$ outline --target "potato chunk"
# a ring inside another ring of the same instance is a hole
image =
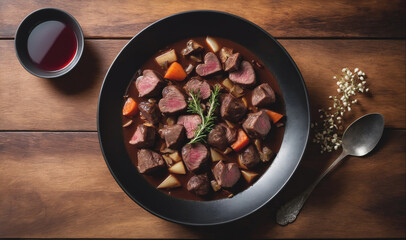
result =
[[[247,182],[250,183],[258,176],[258,174],[254,172],[245,170],[241,170],[242,175]]]
[[[221,187],[217,182],[216,180],[213,180],[209,183],[211,183],[212,189],[216,192],[220,190],[221,188]]]
[[[170,159],[171,158],[176,162],[178,162],[182,160],[180,155],[178,151],[176,151],[170,154],[169,155]]]
[[[219,46],[217,42],[216,43],[215,39],[209,36],[206,37],[206,42],[214,53],[217,53],[215,52],[219,51]]]
[[[177,57],[174,49],[172,49],[160,55],[155,58],[156,62],[162,67],[163,67],[172,63],[173,62],[177,61]]]
[[[212,148],[210,148],[211,158],[213,162],[220,161],[220,160],[224,160],[224,156]]]
[[[184,165],[182,161],[180,161],[176,163],[168,169],[169,171],[170,172],[176,174],[186,174],[186,170]]]
[[[181,186],[181,184],[179,180],[171,174],[169,174],[169,175],[166,179],[161,182],[157,188],[160,189],[166,188],[167,189],[179,187]]]

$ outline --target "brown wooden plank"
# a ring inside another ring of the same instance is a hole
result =
[[[0,90],[0,112],[1,110],[0,123],[1,129],[12,130],[96,130],[96,120],[98,97],[101,85],[108,68],[121,48],[125,45],[126,41],[101,41],[97,40],[85,41],[85,50],[81,60],[74,70],[63,77],[56,79],[46,79],[38,78],[28,73],[19,63],[15,55],[14,50],[13,41],[3,39],[0,43],[0,62],[2,71],[0,71],[0,82],[3,86]]]
[[[277,238],[292,238],[299,237],[298,233],[304,228],[312,228],[323,238],[341,238],[337,236],[344,238],[404,238],[406,234],[404,226],[406,222],[405,211],[406,189],[406,152],[406,132],[402,130],[395,130],[385,129],[381,140],[375,149],[365,157],[348,157],[316,187],[298,217],[296,222],[286,227],[278,226],[272,230],[264,227],[263,234]],[[274,201],[276,206],[269,206],[271,217],[276,211],[277,207],[288,201],[308,187],[338,156],[342,152],[338,151],[331,154],[319,154],[319,146],[313,143],[309,143],[299,168],[291,180]],[[281,229],[286,229],[287,233],[282,235]]]
[[[101,154],[98,144],[97,134],[93,133],[1,133],[0,142],[0,163],[1,167],[0,174],[0,210],[0,237],[18,237],[109,237],[130,235],[134,237],[141,237],[152,236],[157,228],[163,229],[159,236],[174,235],[183,228],[175,224],[169,224],[164,221],[152,216],[132,202],[118,186],[110,174]],[[151,223],[151,228],[146,230],[147,222]],[[165,226],[170,226],[165,230]]]
[[[0,40],[0,47],[0,112],[0,130],[96,130],[96,117],[98,96],[102,82],[109,66],[122,47],[126,44],[127,40],[87,40],[83,58],[76,69],[70,74],[59,79],[50,80],[37,78],[25,71],[16,58],[12,40]],[[318,117],[317,111],[319,107],[328,107],[331,103],[327,96],[336,94],[336,82],[332,79],[333,75],[339,74],[342,67],[360,68],[368,74],[368,80],[371,93],[368,97],[359,96],[360,104],[353,107],[353,115],[349,115],[348,122],[364,113],[373,112],[381,112],[385,117],[387,127],[406,128],[406,104],[404,100],[406,92],[405,87],[406,71],[405,40],[280,40],[296,62],[301,71],[308,89],[313,113],[313,117]]]
[[[337,87],[336,82],[333,78],[334,75],[340,75],[342,67],[348,67],[353,70],[357,67],[367,74],[367,86],[370,90],[369,94],[359,94],[355,97],[360,101],[357,104],[352,106],[352,111],[346,113],[344,120],[348,123],[365,114],[373,112],[378,112],[384,115],[385,121],[387,127],[395,127],[406,128],[406,104],[405,100],[406,92],[406,49],[404,41],[389,41],[369,40],[365,41],[349,40],[337,40],[333,41],[323,40],[314,40],[310,41],[296,40],[281,40],[281,42],[291,55],[298,66],[304,78],[308,91],[313,119],[319,119],[318,109],[322,108],[326,109],[333,105],[333,101],[329,99],[329,95],[337,95]]]
[[[234,223],[216,227],[200,228],[187,227],[164,221],[150,214],[131,201],[115,182],[108,170],[99,149],[96,133],[46,132],[0,132],[0,237],[9,237],[86,238],[90,237],[105,238],[115,237],[120,238],[189,238],[204,237],[208,238],[229,236],[268,238],[374,238],[405,237],[405,184],[406,164],[405,160],[406,130],[386,130],[383,137],[376,150],[367,157],[360,158],[350,157],[318,186],[308,201],[296,222],[286,227],[280,227],[274,223],[275,208],[309,184],[337,155],[318,155],[317,146],[310,144],[303,160],[293,178],[277,198],[264,208],[249,217]]]
[[[154,21],[172,14],[184,11],[204,9],[225,11],[245,18],[259,25],[276,37],[377,37],[382,38],[405,37],[405,16],[406,11],[405,2],[401,0],[381,1],[368,0],[358,1],[347,0],[319,1],[310,0],[302,1],[275,1],[256,0],[252,1],[235,0],[231,5],[229,1],[217,1],[213,0],[201,1],[151,1],[147,0],[127,1],[93,0],[89,1],[73,0],[67,2],[62,0],[1,0],[0,5],[0,37],[13,37],[20,22],[31,12],[40,8],[49,7],[59,8],[72,14],[82,26],[86,37],[131,37]]]

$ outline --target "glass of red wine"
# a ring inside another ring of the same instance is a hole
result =
[[[78,22],[71,15],[64,11],[53,8],[44,8],[33,12],[22,21],[17,30],[15,37],[15,49],[19,60],[22,65],[27,71],[36,76],[43,78],[55,78],[64,75],[73,69],[79,61],[83,51],[84,45],[84,39],[82,30]]]

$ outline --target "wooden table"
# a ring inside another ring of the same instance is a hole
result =
[[[380,1],[352,1],[348,0],[318,1],[217,1],[213,0],[199,1],[124,1],[0,0],[0,237],[72,238],[191,238],[235,236],[249,238],[365,238],[405,238],[405,151],[406,147],[405,40],[405,0]],[[358,97],[360,103],[346,120],[346,124],[365,113],[379,112],[384,115],[386,123],[383,137],[377,148],[365,158],[350,157],[318,186],[309,199],[298,218],[293,224],[283,227],[275,224],[275,212],[280,205],[304,189],[337,157],[338,153],[320,155],[318,146],[310,142],[302,162],[293,177],[279,195],[263,208],[252,215],[237,222],[215,227],[188,227],[165,221],[150,214],[128,198],[111,176],[100,151],[96,129],[96,112],[99,92],[104,77],[110,64],[130,38],[152,22],[174,13],[197,9],[215,9],[239,15],[259,25],[279,40],[296,62],[304,78],[309,93],[313,119],[318,120],[317,108],[330,106],[328,96],[335,94],[336,84],[332,77],[340,72],[342,67],[359,68],[367,73],[371,95]],[[42,7],[55,7],[69,12],[80,22],[86,36],[84,56],[73,72],[59,79],[51,80],[34,77],[24,70],[17,60],[14,49],[14,35],[18,24],[31,12]]]

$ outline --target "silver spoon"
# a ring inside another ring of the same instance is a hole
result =
[[[371,113],[363,116],[353,122],[345,131],[342,138],[342,146],[343,150],[340,156],[320,175],[318,179],[303,192],[296,197],[279,208],[276,215],[276,222],[281,225],[286,225],[294,221],[299,213],[308,197],[316,186],[332,169],[340,163],[343,158],[349,155],[361,157],[365,155],[371,151],[378,143],[382,135],[384,127],[384,119],[382,115],[377,113]]]

